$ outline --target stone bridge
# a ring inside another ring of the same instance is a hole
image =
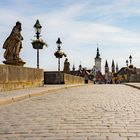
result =
[[[44,95],[26,99],[22,101],[7,105],[1,105],[0,108],[1,115],[0,116],[0,139],[3,140],[140,140],[140,90],[124,85],[87,85],[74,88],[67,88],[56,91],[52,91],[51,94],[44,94]]]

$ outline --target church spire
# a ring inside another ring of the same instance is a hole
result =
[[[99,49],[97,44],[97,51],[96,58],[100,58]]]
[[[73,64],[72,70],[75,71],[75,65]]]
[[[115,66],[114,61],[113,59],[112,61],[112,67],[114,67]]]
[[[112,73],[115,73],[115,67],[114,60],[112,60]]]
[[[105,66],[105,73],[108,73],[109,71],[108,63],[106,59]]]
[[[105,66],[106,67],[108,67],[108,63],[106,59]]]
[[[101,72],[101,60],[99,51],[98,44],[97,45],[97,53],[95,59],[95,66],[97,70]]]
[[[116,65],[116,73],[119,71],[118,64],[117,62]]]

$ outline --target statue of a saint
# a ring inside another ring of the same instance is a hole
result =
[[[3,48],[7,50],[5,51],[4,55],[4,59],[5,57],[6,61],[13,60],[21,61],[20,57],[19,59],[19,54],[22,47],[22,42],[21,42],[23,39],[22,35],[21,37],[21,32],[22,28],[21,27],[21,23],[18,21],[17,21],[15,26],[14,26],[10,35],[6,40],[4,43]]]
[[[63,68],[64,73],[69,73],[70,71],[70,62],[69,64],[67,57],[64,62],[64,70]]]

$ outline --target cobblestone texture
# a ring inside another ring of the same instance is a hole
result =
[[[87,86],[76,88],[67,89],[55,92],[54,93],[29,99],[12,104],[3,106],[0,106],[0,140],[140,140],[140,91],[136,89],[123,85],[91,85]]]
[[[2,99],[10,97],[14,97],[20,95],[18,96],[22,95],[36,93],[50,90],[61,89],[67,87],[66,85],[45,85],[47,86],[40,87],[36,87],[32,88],[34,87],[30,88],[20,89],[15,90],[7,91],[0,92],[0,99]],[[75,85],[70,85],[70,86],[74,86]],[[67,86],[69,87],[69,85]],[[78,84],[77,85],[78,87]]]

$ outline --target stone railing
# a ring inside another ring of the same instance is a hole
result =
[[[71,74],[64,74],[64,84],[84,84],[84,82],[85,82],[83,77],[70,75]]]
[[[132,74],[129,79],[129,82],[140,82],[140,74]]]
[[[43,70],[41,69],[30,68],[18,66],[6,65],[0,65],[0,91],[4,91],[8,90],[24,88],[29,87],[43,86],[44,84],[43,74]]]
[[[44,83],[47,84],[60,84],[58,83],[63,84],[84,84],[85,82],[85,78],[79,76],[75,76],[70,74],[68,74],[61,72],[60,74],[56,71],[50,71],[48,72],[44,72]],[[92,83],[93,85],[93,82],[89,80],[88,84],[89,83]]]

